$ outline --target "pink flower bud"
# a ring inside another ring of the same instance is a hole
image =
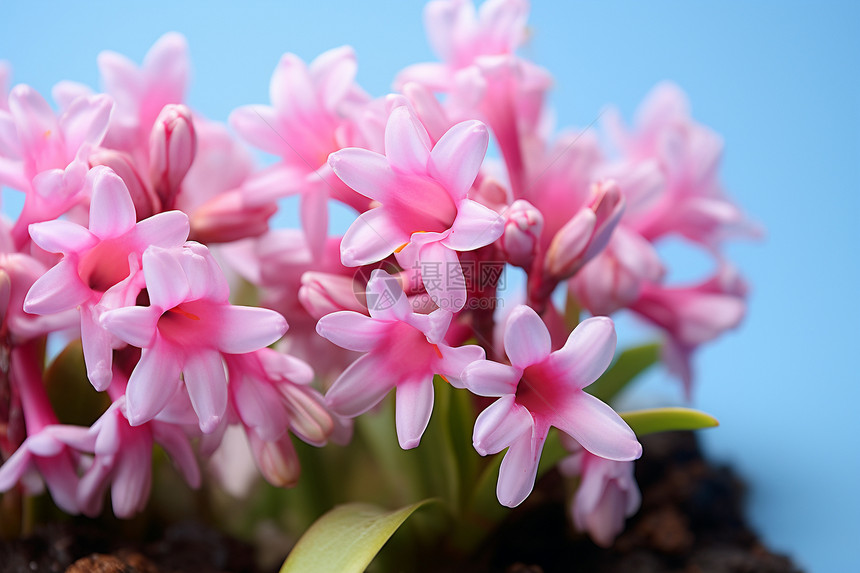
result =
[[[206,202],[191,213],[190,219],[191,229],[190,239],[206,244],[230,242],[245,238],[259,236],[268,231],[268,220],[277,210],[277,204],[273,202],[248,205],[240,191],[235,190],[218,195]]]
[[[255,432],[249,432],[248,437],[256,463],[263,476],[268,482],[277,487],[292,487],[297,484],[300,474],[300,463],[296,452],[288,434],[284,435],[276,441],[265,441],[259,438]]]
[[[172,209],[181,183],[195,158],[197,142],[190,109],[186,106],[179,104],[168,104],[162,109],[155,122],[150,137],[150,174],[153,185],[162,202],[163,209],[168,210]]]
[[[363,313],[364,307],[357,297],[355,281],[352,277],[312,271],[308,271],[303,274],[301,278],[302,285],[299,290],[298,296],[300,301],[309,314],[316,319],[336,311],[349,310]]]
[[[588,205],[582,209],[555,234],[548,250],[545,265],[547,273],[555,279],[560,280],[571,277],[586,263],[605,248],[624,210],[624,198],[614,180],[595,184],[592,188],[592,198]]]
[[[505,231],[499,243],[508,263],[528,269],[536,255],[544,222],[543,216],[538,209],[525,200],[516,200],[506,212]]]
[[[161,200],[156,194],[140,176],[129,155],[120,151],[109,149],[101,149],[89,156],[89,164],[91,168],[100,165],[108,166],[122,179],[126,186],[132,199],[135,209],[138,222],[160,212],[161,212]]]

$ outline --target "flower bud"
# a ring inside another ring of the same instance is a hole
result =
[[[248,432],[248,437],[256,463],[263,476],[268,482],[276,487],[292,487],[297,484],[300,474],[300,463],[296,452],[288,434],[286,433],[276,441],[265,441],[259,438],[255,432]]]
[[[277,204],[273,202],[248,205],[241,191],[233,190],[216,196],[206,202],[191,213],[190,218],[190,239],[206,244],[232,242],[240,239],[259,236],[268,231],[268,220],[277,210]]]
[[[180,185],[192,164],[196,154],[197,141],[190,108],[180,104],[168,104],[162,109],[155,122],[150,137],[150,174],[153,185],[162,202],[163,209],[168,210],[173,209]]]
[[[102,165],[110,168],[122,179],[128,190],[134,204],[137,220],[140,221],[160,212],[161,208],[161,200],[140,176],[129,155],[120,151],[109,149],[101,149],[89,156],[89,164],[91,168]]]
[[[336,311],[349,310],[360,312],[364,312],[364,307],[357,298],[355,281],[352,277],[312,271],[308,271],[303,274],[301,278],[302,285],[299,290],[298,296],[300,301],[309,314],[316,319]]]
[[[543,216],[539,210],[525,200],[516,200],[505,213],[506,217],[504,232],[500,240],[500,246],[507,262],[514,265],[529,269],[536,255],[544,222]]]
[[[559,281],[571,277],[586,263],[605,248],[623,212],[624,206],[624,198],[617,184],[613,181],[593,184],[591,201],[560,229],[553,238],[547,253],[545,268],[548,274]]]

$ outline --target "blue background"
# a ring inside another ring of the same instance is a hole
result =
[[[818,572],[860,570],[860,456],[856,443],[860,429],[858,375],[858,267],[860,182],[860,3],[737,2],[611,2],[540,3],[532,8],[531,41],[522,52],[551,70],[557,81],[553,95],[559,126],[588,125],[606,103],[615,103],[628,118],[653,84],[670,78],[688,92],[696,118],[723,135],[728,146],[722,173],[728,190],[743,208],[768,229],[764,242],[731,246],[729,252],[753,285],[748,321],[697,356],[698,383],[694,405],[718,416],[723,426],[705,433],[711,455],[734,464],[751,482],[749,504],[752,521],[773,548],[791,554],[802,566]],[[329,48],[351,43],[359,55],[359,81],[372,95],[384,95],[395,73],[407,64],[434,59],[424,39],[420,2],[358,2],[251,2],[238,9],[232,4],[163,2],[3,3],[0,21],[0,57],[13,63],[15,82],[29,83],[47,96],[54,82],[67,78],[98,86],[96,55],[102,49],[116,50],[139,62],[150,45],[164,32],[177,29],[188,37],[195,73],[188,103],[211,118],[225,120],[232,108],[248,103],[268,103],[268,80],[281,54],[289,50],[308,60]],[[677,393],[654,374],[645,386],[671,400]],[[680,248],[668,254],[696,269],[702,262]]]

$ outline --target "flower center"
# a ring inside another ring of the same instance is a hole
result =
[[[78,266],[78,273],[83,282],[94,291],[102,293],[128,277],[129,273],[128,255],[133,251],[122,237],[104,240],[86,253],[80,260]]]

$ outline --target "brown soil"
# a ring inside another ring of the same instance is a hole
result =
[[[773,554],[763,546],[742,517],[744,486],[728,468],[709,465],[702,457],[693,434],[671,433],[644,438],[645,457],[637,465],[636,474],[643,496],[642,507],[610,550],[599,548],[586,537],[572,531],[564,513],[564,482],[554,471],[541,480],[529,500],[514,511],[471,563],[453,565],[442,550],[422,560],[422,570],[443,572],[554,573],[582,572],[595,573],[777,573],[800,571],[785,557]],[[182,523],[169,527],[157,540],[143,544],[126,542],[90,521],[78,519],[38,528],[30,538],[0,542],[0,572],[115,573],[257,573],[251,548],[199,524]]]

